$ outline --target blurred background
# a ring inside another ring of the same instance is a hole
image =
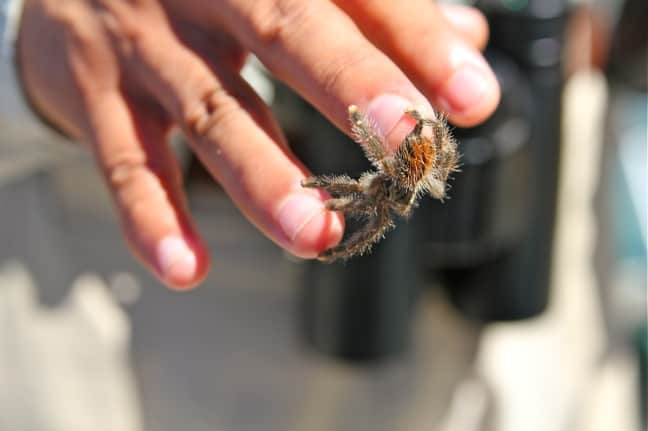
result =
[[[104,187],[85,153],[76,152],[0,183],[0,431],[150,431],[395,430],[494,431],[633,430],[646,429],[646,243],[648,92],[648,3],[644,0],[573,1],[559,0],[484,0],[476,3],[488,17],[492,35],[486,55],[503,87],[502,103],[490,121],[474,129],[455,129],[463,156],[461,172],[457,173],[444,205],[426,198],[409,222],[401,224],[368,256],[333,265],[298,261],[284,254],[247,223],[179,141],[174,144],[184,164],[191,208],[213,253],[214,266],[208,281],[194,293],[176,294],[165,289],[137,266],[122,243]],[[274,81],[252,60],[243,73],[275,111],[294,149],[315,173],[359,173],[367,168],[359,148],[281,84]]]

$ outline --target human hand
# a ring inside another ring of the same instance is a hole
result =
[[[24,86],[35,107],[50,121],[70,135],[90,145],[114,199],[126,237],[134,253],[164,282],[174,288],[189,288],[205,277],[209,264],[208,252],[191,220],[185,202],[178,165],[165,141],[169,130],[176,125],[184,132],[192,149],[249,220],[268,237],[294,255],[310,259],[341,240],[344,222],[340,215],[325,210],[323,193],[299,186],[309,172],[290,151],[269,110],[239,74],[247,53],[251,51],[279,78],[295,89],[340,128],[348,132],[346,106],[356,104],[376,122],[392,147],[398,144],[413,125],[403,113],[412,104],[423,112],[432,112],[428,100],[458,125],[475,125],[493,112],[500,98],[496,79],[478,51],[486,43],[487,27],[482,16],[471,9],[436,5],[427,0],[396,3],[388,0],[354,1],[304,0],[221,0],[26,0],[17,50]]]

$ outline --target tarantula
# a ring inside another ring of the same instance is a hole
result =
[[[417,123],[393,154],[386,154],[384,138],[377,129],[359,110],[357,106],[351,105],[348,110],[354,140],[360,144],[367,158],[376,170],[363,173],[358,180],[345,175],[309,177],[302,181],[303,187],[324,189],[333,196],[326,203],[326,209],[342,212],[355,218],[366,220],[365,225],[346,237],[341,243],[320,253],[319,260],[329,262],[364,254],[394,226],[394,215],[407,218],[415,207],[419,196],[427,192],[433,197],[441,200],[445,197],[447,177],[458,168],[458,156],[456,143],[450,134],[444,117],[424,118],[414,107],[404,111]],[[431,133],[423,134],[425,127],[429,127]]]

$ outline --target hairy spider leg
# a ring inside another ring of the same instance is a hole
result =
[[[409,115],[410,117],[419,123],[425,126],[433,126],[438,120],[434,119],[430,119],[422,116],[419,111],[414,108],[409,108],[405,110],[405,114]]]
[[[325,175],[325,176],[310,177],[302,180],[301,184],[303,187],[314,188],[321,188],[335,195],[338,195],[352,193],[361,192],[362,188],[358,180],[349,177],[344,175],[334,176]]]
[[[338,211],[355,216],[375,215],[376,211],[375,206],[373,206],[371,202],[365,199],[359,199],[355,196],[350,195],[346,196],[343,196],[339,198],[333,198],[326,201],[325,205],[328,210],[334,211]]]
[[[447,128],[445,117],[442,117],[433,127],[433,131],[435,143],[437,150],[438,165],[441,170],[441,179],[445,182],[449,174],[457,170],[458,166],[458,156],[454,139],[450,135]]]
[[[420,185],[420,191],[426,191],[433,197],[443,201],[446,195],[446,190],[447,186],[446,181],[450,173],[456,170],[457,160],[456,146],[447,129],[445,116],[439,115],[438,119],[434,120],[431,127],[432,133],[432,139],[427,140],[434,152],[434,156],[433,167],[427,171],[426,176]]]
[[[416,199],[409,204],[405,206],[398,206],[392,205],[392,210],[399,216],[405,219],[409,219],[411,216],[414,208],[415,209],[418,205]]]
[[[434,141],[434,144],[438,154],[441,153],[443,144],[447,138],[446,125],[444,117],[440,117],[442,118],[432,124],[432,129]]]
[[[348,109],[348,113],[351,124],[352,137],[361,147],[367,159],[378,169],[382,169],[382,162],[386,156],[384,139],[378,130],[376,125],[372,123],[361,113],[356,105],[351,105]]]
[[[355,255],[361,255],[369,251],[374,244],[384,237],[385,233],[394,226],[390,213],[389,208],[385,206],[381,206],[378,210],[375,218],[371,218],[367,225],[355,232],[338,245],[326,250],[319,254],[318,259],[327,262],[331,262],[339,258],[346,259]]]

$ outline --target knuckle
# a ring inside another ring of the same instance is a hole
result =
[[[196,143],[200,143],[206,138],[213,137],[216,132],[234,116],[238,114],[243,109],[236,99],[230,95],[222,88],[214,88],[204,93],[204,96],[199,98],[185,109],[183,114],[184,128],[189,137]]]
[[[159,35],[159,32],[153,32],[149,30],[164,22],[156,5],[147,0],[131,0],[119,2],[108,0],[96,0],[94,16],[99,19],[106,33],[112,40],[113,44],[124,57],[134,57],[134,53],[141,53],[154,48],[157,42],[153,36],[155,34]]]
[[[294,31],[307,25],[311,20],[312,15],[310,6],[312,2],[307,2],[291,0],[272,0],[274,1],[252,2],[253,6],[243,12],[244,20],[249,28],[251,33],[259,45],[266,48],[283,43]]]
[[[114,45],[125,58],[134,57],[134,53],[140,53],[144,51],[147,40],[147,32],[143,29],[146,28],[131,18],[124,18],[123,16],[113,12],[102,11],[97,15],[102,19],[104,27],[114,42]]]
[[[115,154],[112,158],[106,165],[105,174],[109,187],[114,190],[119,191],[130,188],[136,184],[148,174],[149,170],[144,156],[139,154],[123,153],[125,154]]]
[[[77,2],[63,2],[62,6],[48,10],[48,17],[53,24],[57,26],[68,41],[79,47],[87,47],[96,45],[99,38],[94,26],[93,18],[87,8]]]

